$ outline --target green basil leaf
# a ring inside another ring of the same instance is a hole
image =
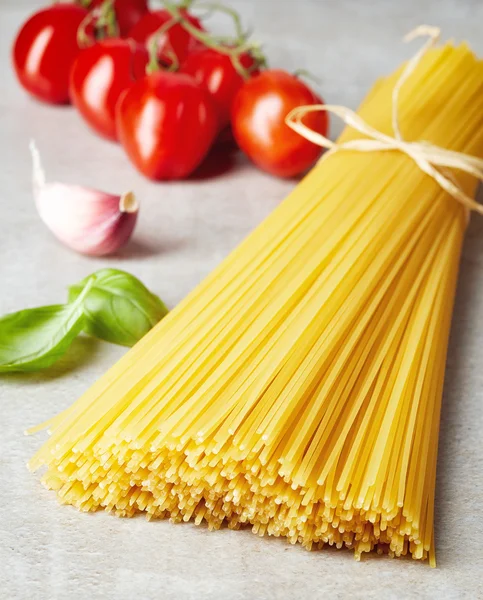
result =
[[[67,305],[55,305],[23,310],[0,318],[0,372],[18,372],[35,371],[49,367],[59,359],[67,350],[77,335],[82,331],[84,324],[83,304],[92,284],[92,280],[86,287],[83,294],[79,295],[74,303]]]
[[[95,280],[84,302],[84,312],[86,319],[84,331],[89,334],[100,339],[113,343],[126,346],[132,346],[138,341],[157,323],[167,314],[168,310],[162,301],[152,293],[134,276],[121,270],[111,269],[103,269],[94,274]],[[86,278],[79,283],[69,288],[69,302],[74,302],[90,279]]]

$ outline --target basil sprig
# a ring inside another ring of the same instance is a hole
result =
[[[81,331],[98,338],[119,345],[132,346],[169,312],[163,302],[146,288],[137,278],[121,270],[103,269],[86,278],[77,284],[69,288],[69,302],[64,305],[55,305],[23,310],[0,318],[0,373],[37,371],[51,366],[64,354]]]

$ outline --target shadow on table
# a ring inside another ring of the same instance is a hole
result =
[[[119,259],[124,260],[149,258],[154,256],[171,252],[184,245],[184,240],[180,239],[167,239],[163,236],[159,241],[135,239],[132,239],[127,245],[120,249],[115,253],[105,258]]]
[[[445,514],[448,505],[458,509],[445,492],[444,478],[451,477],[455,445],[448,442],[455,437],[455,429],[459,432],[465,429],[465,423],[458,416],[462,411],[457,410],[462,398],[462,390],[467,389],[468,368],[467,370],[469,351],[464,350],[469,347],[474,329],[470,326],[481,317],[481,309],[475,301],[476,291],[483,281],[483,219],[475,214],[471,219],[465,238],[453,314],[453,319],[448,350],[439,439],[436,491],[435,522],[436,550],[438,550],[438,538],[443,540],[449,536],[443,529],[448,528],[452,520],[451,515]],[[483,187],[478,194],[478,201],[483,203]],[[440,529],[439,524],[444,524]]]
[[[243,164],[247,163],[248,159],[244,156],[236,145],[234,141],[230,139],[226,139],[216,144],[200,166],[188,179],[194,182],[208,180],[220,177],[234,171]]]

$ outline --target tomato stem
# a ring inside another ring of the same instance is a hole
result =
[[[150,38],[148,42],[149,60],[148,64],[146,68],[146,73],[150,74],[160,70],[161,66],[158,56],[158,52],[162,39],[169,30],[175,25],[180,22],[180,18],[174,17],[162,25]],[[168,70],[173,71],[179,69],[179,61],[175,52],[170,47],[165,51],[171,61],[171,63]]]
[[[261,52],[260,46],[256,43],[247,41],[244,34],[242,38],[238,37],[237,39],[218,38],[205,32],[201,31],[189,22],[180,11],[179,7],[170,2],[165,0],[164,5],[166,9],[189,34],[207,47],[229,56],[235,69],[244,80],[250,77],[252,70],[267,62]],[[243,53],[248,53],[254,58],[255,64],[251,69],[246,69],[242,64],[240,58]],[[235,14],[236,18],[235,22],[238,36],[242,30],[239,17],[235,12],[224,7],[221,10],[231,15]],[[210,6],[212,10],[220,10],[220,6],[212,3]]]
[[[99,28],[99,32],[103,32],[104,28],[108,36],[106,36],[102,33],[100,37],[115,37],[119,36],[119,29],[117,21],[117,18],[114,6],[114,0],[105,0],[101,5],[99,9],[99,16],[96,22],[96,28]]]
[[[110,37],[118,37],[119,31],[114,5],[114,0],[106,0],[97,8],[91,10],[79,26],[77,36],[78,45],[82,48],[91,45],[94,41]],[[94,30],[94,40],[87,34],[87,29],[90,24],[93,24]]]
[[[232,18],[236,34],[236,40],[240,43],[246,40],[248,36],[248,32],[245,32],[242,25],[240,15],[233,9],[217,2],[200,2],[195,5],[195,9],[206,10],[208,16],[216,12],[222,12],[231,17]],[[194,0],[190,0],[192,4]]]
[[[82,48],[92,45],[93,40],[87,33],[87,29],[89,25],[93,22],[95,18],[94,11],[89,13],[88,13],[79,26],[77,32],[77,42],[79,47]]]
[[[312,81],[318,85],[322,83],[321,79],[309,71],[305,69],[301,68],[301,69],[294,70],[293,75],[298,78],[303,77]]]

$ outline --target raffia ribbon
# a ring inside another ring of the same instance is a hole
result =
[[[309,141],[329,150],[323,157],[323,161],[332,153],[344,150],[350,150],[364,152],[387,151],[400,151],[410,157],[422,171],[434,179],[442,188],[469,210],[483,214],[483,206],[466,194],[447,172],[443,174],[441,170],[455,169],[472,175],[480,181],[483,181],[483,160],[477,157],[449,150],[424,141],[410,142],[403,139],[400,129],[398,115],[398,103],[400,90],[428,50],[436,44],[440,37],[440,28],[421,25],[405,36],[404,41],[410,41],[421,36],[430,36],[422,48],[409,60],[396,83],[392,95],[392,125],[395,136],[386,135],[372,127],[353,111],[341,105],[312,105],[299,107],[291,111],[286,118],[287,125]],[[341,118],[344,123],[369,138],[353,140],[338,144],[310,128],[302,122],[303,117],[309,113],[319,111],[329,112]]]

